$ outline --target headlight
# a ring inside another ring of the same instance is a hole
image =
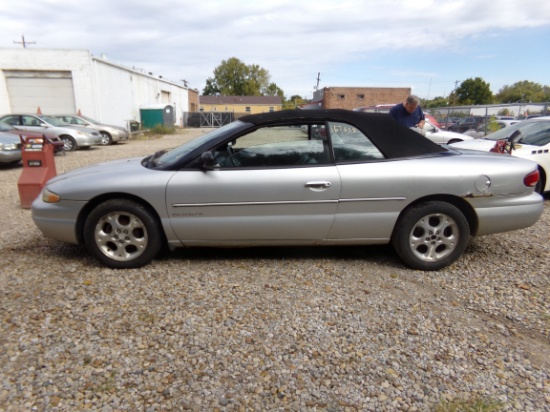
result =
[[[42,201],[46,203],[56,203],[60,201],[61,200],[60,196],[46,188],[44,188],[42,192]]]
[[[0,142],[0,150],[5,151],[12,151],[17,150],[17,144],[13,143],[1,144]]]

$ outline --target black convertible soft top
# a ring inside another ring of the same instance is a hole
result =
[[[408,157],[446,152],[447,150],[416,132],[400,124],[387,114],[358,112],[340,109],[325,109],[321,110],[288,110],[243,116],[238,120],[260,126],[274,124],[298,124],[329,121],[349,123],[363,132],[378,148],[387,158]]]

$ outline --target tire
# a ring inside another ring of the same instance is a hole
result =
[[[102,140],[102,145],[107,146],[107,145],[111,145],[113,143],[112,138],[110,134],[106,132],[100,132]]]
[[[452,264],[462,255],[469,241],[470,231],[468,221],[459,209],[449,203],[438,201],[432,201],[414,206],[404,211],[398,221],[392,237],[392,244],[397,253],[405,263],[413,268],[421,270],[439,270]]]
[[[163,244],[163,237],[158,220],[143,206],[135,202],[123,199],[112,199],[104,202],[95,207],[86,219],[84,226],[84,242],[89,252],[103,264],[111,268],[121,269],[138,268],[147,264],[156,257]]]
[[[76,150],[77,146],[77,144],[75,140],[70,136],[62,136],[60,137],[64,144],[63,149],[65,151],[72,151]]]

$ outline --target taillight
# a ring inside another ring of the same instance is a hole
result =
[[[524,177],[524,182],[525,186],[530,187],[535,187],[540,177],[540,173],[538,169],[537,169]]]

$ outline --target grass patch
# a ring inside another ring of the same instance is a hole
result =
[[[492,399],[472,398],[473,399],[465,400],[457,399],[450,401],[442,401],[434,408],[434,412],[493,412],[501,410],[504,405],[500,402]]]
[[[148,130],[145,134],[149,136],[160,135],[170,135],[175,133],[175,128],[162,125],[156,125],[156,126]]]

